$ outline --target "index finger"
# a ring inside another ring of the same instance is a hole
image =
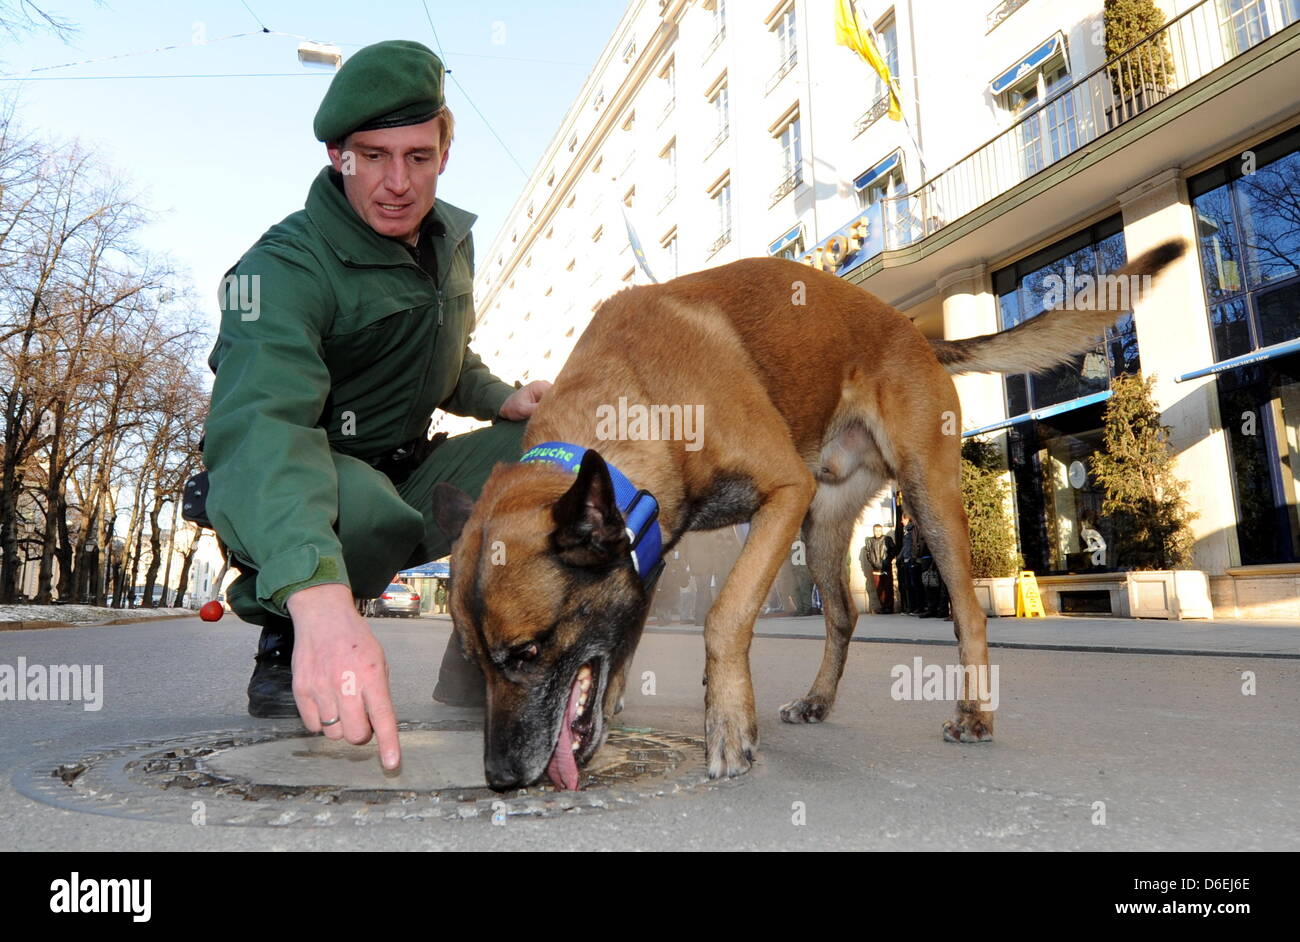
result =
[[[392,770],[399,767],[401,759],[396,717],[388,687],[387,678],[383,678],[374,686],[367,685],[362,691],[362,697],[378,746],[381,763],[385,769]]]

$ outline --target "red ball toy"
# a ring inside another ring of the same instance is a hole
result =
[[[221,602],[214,600],[203,605],[199,611],[200,616],[202,620],[210,622],[218,621],[224,615],[224,608]]]

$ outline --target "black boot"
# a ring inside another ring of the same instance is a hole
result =
[[[467,658],[463,651],[458,634],[453,632],[446,647],[440,666],[438,680],[433,692],[433,699],[447,705],[459,707],[481,708],[485,706],[485,680],[477,664]]]
[[[291,665],[293,642],[292,622],[287,619],[268,620],[260,636],[255,668],[248,686],[249,715],[260,718],[278,718],[295,717],[299,715],[292,689],[292,674]]]

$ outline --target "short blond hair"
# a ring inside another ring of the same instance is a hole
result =
[[[451,143],[454,137],[454,133],[455,121],[454,116],[450,108],[444,104],[442,108],[435,114],[434,118],[439,122],[442,136],[442,149],[445,151]]]

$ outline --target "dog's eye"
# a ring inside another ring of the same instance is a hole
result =
[[[534,641],[513,647],[510,652],[510,659],[523,662],[529,662],[535,659],[539,652],[539,647]]]

